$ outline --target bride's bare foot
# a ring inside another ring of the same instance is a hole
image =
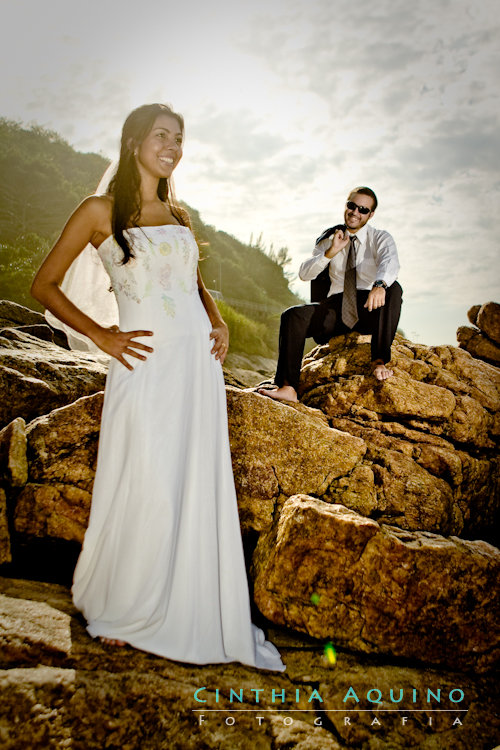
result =
[[[382,360],[377,360],[371,363],[372,373],[377,380],[383,381],[393,376],[393,370],[387,368],[385,364]]]
[[[100,642],[107,645],[116,646],[122,647],[126,645],[126,642],[118,639],[114,639],[101,636],[99,638]]]
[[[285,385],[278,388],[272,389],[263,388],[259,388],[257,392],[262,395],[266,396],[279,401],[283,400],[297,403],[298,399],[296,390],[291,386]]]

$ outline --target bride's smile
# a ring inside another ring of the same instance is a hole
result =
[[[134,152],[139,173],[147,172],[156,178],[164,178],[170,176],[182,157],[183,134],[176,118],[162,113],[156,119],[151,130]]]

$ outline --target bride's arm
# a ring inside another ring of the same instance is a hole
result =
[[[152,335],[151,331],[136,331],[124,333],[102,327],[71,302],[61,290],[60,285],[68,268],[89,242],[97,237],[106,233],[101,230],[109,224],[110,207],[109,199],[92,195],[83,201],[71,216],[54,246],[42,264],[34,279],[31,288],[31,295],[64,323],[88,337],[101,349],[117,359],[129,369],[133,368],[123,357],[124,353],[145,360],[144,356],[134,351],[130,347],[150,352],[151,348],[131,340],[137,336]]]
[[[213,298],[210,293],[206,288],[198,268],[197,274],[198,282],[198,289],[200,297],[212,325],[212,330],[209,337],[215,341],[211,351],[215,354],[216,359],[220,359],[223,364],[228,350],[229,340],[229,330],[221,315]]]

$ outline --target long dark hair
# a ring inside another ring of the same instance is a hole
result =
[[[141,180],[135,159],[134,152],[150,132],[158,115],[167,113],[178,121],[183,136],[184,134],[184,118],[179,114],[174,112],[168,105],[156,103],[141,106],[130,113],[123,126],[119,161],[116,173],[109,186],[108,193],[113,197],[112,224],[113,235],[125,254],[122,263],[126,264],[133,256],[132,247],[123,231],[137,225],[141,211],[140,188]],[[157,193],[160,200],[167,203],[173,215],[182,226],[190,226],[189,217],[186,211],[182,210],[176,202],[172,186],[168,178],[160,178]]]

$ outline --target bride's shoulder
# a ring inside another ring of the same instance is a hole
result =
[[[112,216],[113,200],[109,195],[91,195],[84,199],[77,208],[74,215],[91,227],[98,231],[110,233],[108,230],[111,226]]]
[[[80,205],[79,208],[90,216],[103,219],[111,219],[113,204],[113,199],[110,195],[91,195],[85,198]]]
[[[87,197],[81,202],[68,221],[67,227],[83,233],[91,238],[89,241],[93,244],[97,243],[112,233],[112,212],[113,202],[112,198],[106,195],[92,195]]]

